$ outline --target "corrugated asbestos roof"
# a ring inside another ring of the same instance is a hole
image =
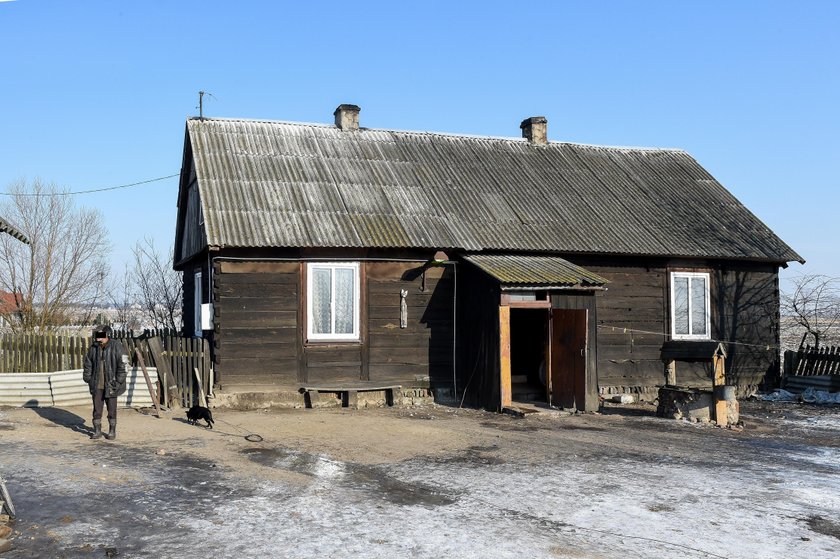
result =
[[[197,175],[208,243],[220,247],[371,247],[463,249],[469,251],[507,251],[599,253],[748,259],[781,262],[803,259],[789,247],[683,150],[618,148],[552,142],[538,147],[524,140],[367,129],[345,131],[329,125],[219,119],[189,119],[187,129]]]
[[[5,232],[23,242],[29,245],[29,241],[27,237],[13,226],[2,218],[0,218],[0,232]]]
[[[609,281],[604,278],[579,266],[573,264],[559,257],[549,256],[521,255],[502,255],[476,254],[474,255],[465,255],[464,258],[499,281],[503,287],[524,286],[538,287],[543,286],[583,287],[590,288],[603,286]]]

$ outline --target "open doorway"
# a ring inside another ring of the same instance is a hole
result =
[[[548,309],[534,309],[512,308],[510,312],[511,390],[512,400],[518,402],[547,402],[546,376],[549,314]]]

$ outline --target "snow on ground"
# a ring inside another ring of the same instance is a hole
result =
[[[406,459],[369,461],[342,458],[301,445],[252,445],[226,440],[223,446],[209,448],[219,463],[184,452],[160,457],[144,447],[107,445],[48,445],[22,437],[3,444],[0,469],[15,481],[21,536],[9,557],[101,557],[104,548],[118,549],[121,557],[306,557],[575,557],[598,558],[655,557],[836,558],[840,547],[840,411],[811,417],[801,415],[773,421],[756,420],[762,429],[737,433],[688,423],[644,417],[578,416],[559,420],[513,419],[479,415],[436,422],[437,434],[467,432],[471,441],[457,451],[414,455]],[[382,415],[376,417],[383,429],[405,430],[404,417],[389,423]],[[222,459],[222,452],[234,452],[244,460],[240,468]],[[347,418],[326,416],[325,428]],[[213,443],[191,442],[196,453]],[[195,430],[204,438],[215,434]]]

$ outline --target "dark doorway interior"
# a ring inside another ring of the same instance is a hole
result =
[[[512,308],[510,314],[511,362],[511,378],[512,400],[520,402],[536,401],[543,402],[547,401],[545,381],[546,363],[545,359],[548,340],[548,309],[520,309]]]

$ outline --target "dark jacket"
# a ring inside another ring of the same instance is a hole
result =
[[[84,359],[83,379],[89,386],[92,395],[96,388],[98,373],[97,367],[100,361],[100,351],[102,354],[102,362],[104,366],[105,397],[110,398],[123,394],[126,389],[126,378],[128,363],[128,357],[120,340],[110,339],[104,348],[95,343],[90,348]]]

